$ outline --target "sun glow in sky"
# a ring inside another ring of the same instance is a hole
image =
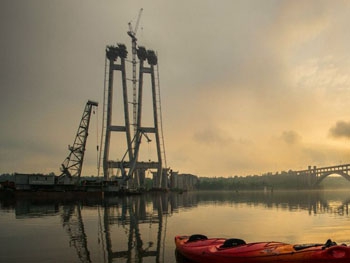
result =
[[[273,171],[306,169],[309,165],[322,167],[350,163],[350,76],[350,36],[347,32],[350,21],[350,3],[346,1],[257,0],[187,1],[163,1],[159,0],[139,1],[109,0],[105,1],[31,0],[4,0],[1,5],[0,27],[2,32],[0,70],[1,101],[0,106],[0,173],[25,172],[59,173],[59,166],[68,154],[67,145],[73,142],[85,103],[88,99],[103,102],[105,46],[124,42],[131,54],[130,39],[127,34],[128,22],[135,24],[140,8],[144,8],[137,33],[138,44],[154,50],[158,53],[162,101],[163,125],[168,166],[176,171],[204,176],[224,176],[258,174]],[[88,175],[96,174],[96,145],[99,141],[96,126],[102,119],[102,106],[92,121],[83,173]],[[153,154],[152,149],[146,148],[146,154]]]

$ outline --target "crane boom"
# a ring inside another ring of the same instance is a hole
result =
[[[129,28],[129,31],[127,32],[130,37],[135,41],[137,40],[136,37],[137,32],[141,16],[143,9],[142,7],[139,12],[138,16],[135,26],[134,30],[132,27],[131,22],[131,20],[128,24]]]
[[[87,139],[91,113],[93,107],[97,107],[99,103],[89,100],[86,104],[83,114],[74,142],[73,146],[68,147],[70,152],[68,156],[61,165],[61,173],[60,177],[66,176],[70,178],[73,177],[77,177],[79,181],[81,174],[84,156],[86,144]]]
[[[134,34],[136,35],[138,28],[140,20],[141,15],[143,10],[143,8],[141,8],[139,12],[137,21],[135,25]]]

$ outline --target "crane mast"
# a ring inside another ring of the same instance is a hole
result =
[[[142,14],[143,8],[141,8],[139,12],[137,19],[134,30],[132,27],[131,22],[128,23],[129,29],[130,30],[126,33],[131,37],[132,43],[132,70],[133,96],[133,119],[134,131],[134,135],[136,135],[136,122],[137,102],[137,88],[136,67],[137,61],[136,63],[137,45],[137,40],[136,36],[140,20]]]
[[[61,165],[61,174],[59,177],[59,183],[65,183],[62,178],[69,178],[71,183],[73,177],[77,183],[80,179],[82,169],[86,144],[87,139],[91,113],[93,108],[98,106],[98,102],[91,101],[89,100],[86,104],[83,113],[74,142],[73,146],[68,146],[69,152],[68,156]]]

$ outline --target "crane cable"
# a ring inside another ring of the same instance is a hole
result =
[[[148,140],[147,140],[148,146],[148,161],[151,162],[152,156],[151,158],[152,150],[150,145],[150,141]]]
[[[97,169],[97,176],[99,176],[99,123],[98,114],[99,116],[98,111],[98,107],[96,107],[96,151],[97,149],[96,153]],[[95,111],[94,112],[95,114]]]

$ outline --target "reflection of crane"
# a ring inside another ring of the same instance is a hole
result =
[[[70,245],[74,247],[77,253],[79,260],[83,263],[87,263],[92,262],[90,257],[90,253],[87,246],[87,237],[85,231],[84,225],[82,220],[81,209],[79,204],[75,205],[68,205],[63,207],[62,218],[63,222],[63,226],[66,230],[70,238]],[[75,211],[75,207],[77,208]]]
[[[136,82],[137,84],[136,73],[136,67],[137,61],[136,63],[137,44],[137,40],[136,36],[141,16],[143,9],[141,8],[139,12],[137,19],[134,30],[132,27],[131,22],[128,23],[129,29],[130,30],[126,33],[131,37],[132,41],[132,62],[133,76],[132,80],[133,84],[133,115],[134,133],[136,133],[136,120],[137,104],[136,99],[137,101],[137,87]]]
[[[61,166],[61,171],[62,173],[59,178],[66,177],[70,178],[73,177],[77,178],[79,180],[81,174],[86,144],[87,139],[90,120],[91,112],[93,107],[97,107],[99,103],[89,100],[86,104],[83,114],[76,136],[73,146],[69,146],[69,150],[70,152],[68,156],[64,161]]]

